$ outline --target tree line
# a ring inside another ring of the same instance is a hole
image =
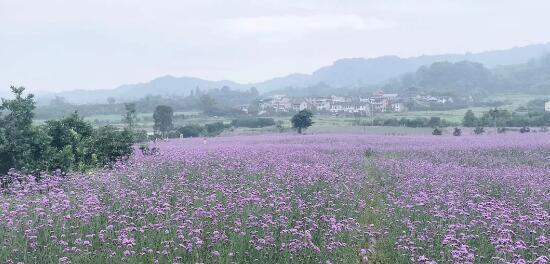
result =
[[[150,95],[133,102],[137,113],[151,113],[160,105],[170,106],[175,111],[186,111],[199,109],[209,115],[214,115],[221,116],[242,114],[241,110],[233,108],[237,105],[244,104],[248,105],[252,101],[259,98],[259,93],[255,88],[245,91],[232,90],[228,87],[223,87],[220,89],[212,89],[207,91],[203,91],[198,88],[193,91],[187,96],[170,96]],[[116,99],[110,98],[104,103],[100,103],[79,105],[73,104],[60,97],[55,97],[48,104],[37,106],[35,116],[38,119],[48,119],[59,118],[70,114],[75,111],[84,116],[115,114],[123,115],[126,111],[125,107],[128,102],[116,102]]]
[[[481,116],[476,116],[472,110],[468,110],[465,114],[463,120],[463,126],[468,127],[543,127],[550,126],[550,112],[528,112],[527,114],[523,114],[516,112],[495,108],[483,113]]]

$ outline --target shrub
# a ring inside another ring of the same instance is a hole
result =
[[[124,158],[129,156],[132,152],[133,138],[131,133],[127,130],[119,131],[115,128],[110,126],[106,126],[96,130],[93,138],[91,141],[93,145],[93,154],[97,156],[97,160],[101,163],[98,165],[104,165],[110,162],[116,161],[120,158]]]
[[[139,148],[143,155],[154,155],[158,153],[159,151],[160,150],[156,147],[151,148],[146,144],[141,144]]]
[[[113,127],[105,127],[94,130],[90,123],[85,121],[76,112],[63,119],[46,121],[44,125],[32,126],[34,104],[33,95],[23,96],[24,88],[11,88],[16,98],[12,100],[2,99],[0,110],[8,110],[7,116],[0,116],[0,175],[7,172],[11,169],[25,173],[36,175],[38,180],[41,172],[60,170],[65,171],[78,170],[83,171],[97,166],[101,166],[132,154],[133,134],[127,130],[119,131]]]
[[[177,130],[177,132],[185,138],[192,137],[199,137],[204,131],[204,127],[203,127],[199,125],[185,125],[187,126],[179,127]]]
[[[205,125],[206,135],[209,136],[216,136],[222,133],[225,128],[225,124],[224,126],[223,122],[214,122],[216,123],[207,124]]]
[[[460,128],[455,127],[453,133],[454,136],[461,136],[462,132]]]
[[[481,134],[485,133],[484,127],[481,127],[479,126],[474,129],[474,133],[477,135],[481,135]]]
[[[439,128],[435,128],[432,133],[434,135],[442,135],[442,130]]]
[[[134,137],[134,142],[138,143],[145,142],[148,140],[148,136],[147,131],[143,130],[139,130],[139,131],[134,132],[133,139]]]
[[[520,133],[527,133],[531,132],[530,128],[528,127],[524,127],[526,126],[522,127],[520,130]]]

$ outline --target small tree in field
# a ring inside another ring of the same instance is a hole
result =
[[[312,120],[313,114],[312,112],[306,109],[300,111],[291,118],[291,121],[293,128],[297,129],[298,133],[301,134],[303,129],[307,129],[309,127],[313,124]]]
[[[173,125],[172,126],[173,111],[171,107],[163,105],[158,105],[160,106],[157,106],[153,115],[154,123],[154,130],[160,132],[161,135],[164,136],[172,129]]]
[[[474,127],[477,125],[478,121],[475,115],[472,110],[468,110],[465,114],[463,121],[463,125],[466,127]]]
[[[128,103],[126,104],[125,105],[125,109],[126,111],[123,117],[128,129],[132,132],[134,128],[136,123],[137,117],[137,113],[135,103]]]

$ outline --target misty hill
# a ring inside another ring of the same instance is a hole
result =
[[[291,87],[295,88],[314,87],[320,83],[335,88],[348,88],[377,85],[382,85],[392,78],[397,78],[407,73],[416,72],[421,66],[428,66],[436,62],[451,62],[469,61],[483,64],[487,68],[506,68],[503,66],[522,64],[550,52],[550,43],[547,43],[503,50],[461,54],[429,55],[407,58],[400,58],[396,56],[387,56],[366,59],[362,58],[343,59],[335,61],[332,65],[322,67],[311,74],[293,74],[283,77],[276,78],[262,82],[249,84],[241,84],[229,81],[210,81],[196,78],[186,77],[179,78],[170,76],[161,77],[146,83],[123,85],[110,90],[78,91],[63,92],[56,95],[64,97],[70,102],[75,103],[104,102],[110,97],[118,99],[131,100],[143,97],[147,95],[188,95],[190,91],[198,87],[204,90],[228,86],[233,89],[242,90],[252,87],[257,87],[259,91],[263,93],[278,90],[283,90]],[[41,95],[42,101],[55,95]]]
[[[236,89],[242,89],[249,87],[234,82],[225,80],[219,81],[210,81],[197,78],[187,77],[175,77],[168,75],[153,80],[146,83],[131,84],[123,85],[113,89],[91,90],[77,90],[57,93],[55,94],[39,94],[41,102],[45,103],[57,96],[65,98],[68,102],[75,103],[102,103],[106,102],[108,98],[114,98],[120,101],[130,101],[139,99],[149,95],[160,95],[171,96],[169,95],[184,96],[189,95],[191,91],[198,88],[204,91],[219,88],[226,86]]]
[[[388,91],[403,92],[408,91],[412,88],[419,92],[461,95],[486,95],[490,93],[515,92],[546,94],[550,93],[550,55],[545,55],[522,64],[502,66],[491,69],[486,68],[483,64],[475,62],[463,61],[454,63],[450,62],[437,62],[427,66],[422,66],[415,72],[402,75],[400,78],[393,78],[384,86],[384,90]]]
[[[546,55],[538,59],[534,59],[524,64],[498,67],[492,71],[500,84],[500,90],[507,91],[516,91],[520,90],[524,92],[550,94],[550,55]]]
[[[362,58],[342,59],[334,62],[332,65],[323,67],[317,70],[310,75],[300,75],[298,79],[295,75],[290,75],[286,78],[278,78],[255,85],[262,91],[266,91],[284,88],[288,86],[299,87],[311,86],[321,82],[334,87],[351,87],[377,84],[381,84],[390,79],[401,75],[407,73],[416,71],[419,67],[430,65],[433,63],[446,61],[451,62],[468,61],[481,63],[486,67],[491,68],[503,65],[521,64],[550,52],[550,43],[495,51],[476,53],[437,55],[426,55],[417,57],[405,58],[400,58],[396,56],[386,56],[366,59]],[[296,85],[291,85],[294,80]]]

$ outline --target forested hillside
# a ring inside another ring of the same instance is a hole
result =
[[[398,78],[393,79],[383,88],[386,90],[399,92],[403,92],[414,86],[419,91],[430,93],[444,93],[458,95],[487,95],[490,93],[505,93],[509,92],[522,93],[541,93],[545,94],[550,93],[550,55],[546,55],[532,60],[527,63],[508,66],[503,66],[492,69],[490,69],[479,63],[465,61],[453,63],[447,62],[439,62],[419,68],[416,72],[406,74]]]

